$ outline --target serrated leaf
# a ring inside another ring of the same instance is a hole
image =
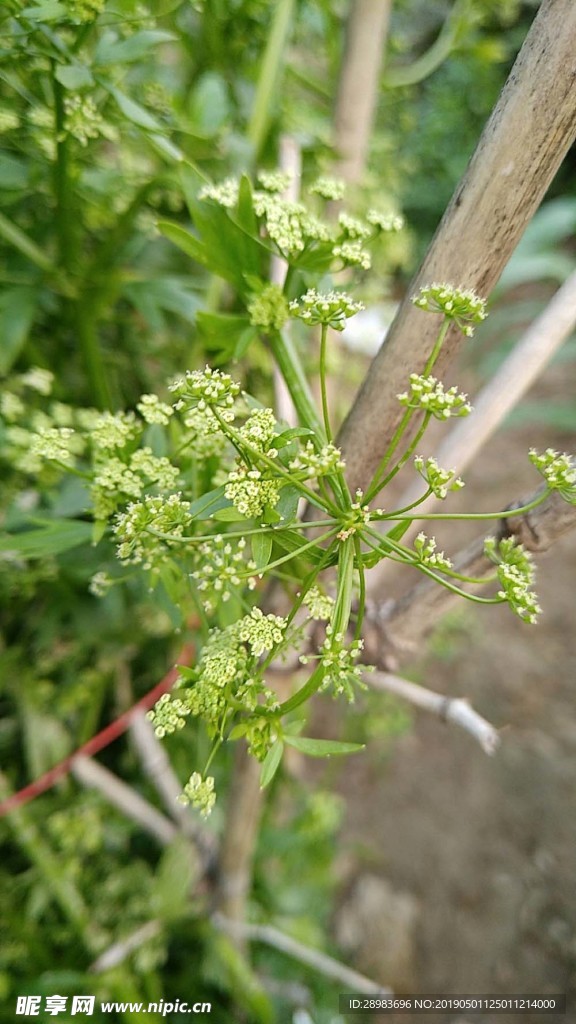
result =
[[[258,570],[262,570],[269,564],[273,543],[271,532],[262,530],[262,532],[251,536],[251,546],[253,558]]]
[[[83,88],[93,86],[94,80],[91,71],[87,66],[80,64],[72,64],[68,65],[60,65],[56,68],[55,75],[56,79],[67,89],[72,90],[78,90]]]
[[[365,745],[356,743],[317,739],[305,737],[285,735],[284,740],[286,744],[309,756],[316,757],[321,757],[338,756],[356,753],[364,749]]]
[[[0,551],[12,551],[29,558],[39,558],[64,552],[80,546],[91,541],[93,528],[93,524],[86,522],[66,519],[58,520],[42,520],[35,518],[28,521],[35,523],[34,528],[17,533],[11,534],[4,533],[0,534]]]
[[[278,739],[271,747],[262,765],[260,780],[260,785],[263,790],[269,785],[277,771],[282,759],[284,746],[282,740]]]

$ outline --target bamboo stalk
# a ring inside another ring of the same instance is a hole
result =
[[[572,0],[544,0],[466,172],[451,201],[422,264],[388,334],[385,342],[372,364],[342,430],[339,441],[347,461],[349,489],[366,488],[383,455],[403,413],[395,396],[404,389],[409,372],[420,372],[431,352],[438,327],[436,317],[419,312],[409,298],[422,285],[439,280],[475,289],[482,295],[489,294],[576,136],[576,88],[574,84],[574,53],[576,49],[576,6]],[[465,339],[455,327],[449,333],[435,369],[440,375],[457,353]]]

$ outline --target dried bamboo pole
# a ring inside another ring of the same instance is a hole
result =
[[[439,280],[473,288],[483,295],[489,294],[526,226],[540,202],[576,135],[576,6],[572,0],[544,0],[466,171],[442,220],[423,263],[411,287],[411,293],[424,284]],[[433,316],[424,317],[406,297],[382,347],[375,358],[341,432],[339,440],[347,460],[350,488],[365,487],[376,469],[397,426],[401,412],[394,396],[403,390],[408,372],[421,370],[433,346],[438,324]],[[457,353],[464,339],[455,328],[450,331],[436,367],[440,373]]]
[[[334,146],[337,156],[335,174],[348,183],[355,184],[361,180],[366,165],[371,134],[377,106],[379,80],[382,67],[392,0],[353,0],[347,22],[345,45],[340,71],[334,117]]]

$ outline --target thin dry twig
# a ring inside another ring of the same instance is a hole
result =
[[[84,786],[98,790],[106,800],[129,818],[139,824],[163,845],[168,845],[178,833],[178,829],[172,822],[129,786],[108,770],[89,757],[77,756],[69,769],[76,779]]]
[[[365,674],[364,682],[371,688],[380,692],[392,693],[416,706],[434,714],[447,722],[451,722],[461,727],[473,736],[488,755],[494,754],[500,742],[498,731],[472,707],[465,698],[449,698],[403,678],[389,673],[375,672]]]
[[[116,967],[146,942],[158,935],[162,929],[162,922],[153,919],[134,931],[130,935],[107,948],[88,968],[89,973],[98,974],[103,973]]]
[[[214,925],[235,940],[254,941],[263,943],[281,951],[312,968],[325,976],[339,982],[357,992],[370,995],[391,995],[391,990],[380,985],[374,981],[355,971],[330,956],[301,943],[272,926],[254,924],[230,919],[217,912],[212,918]]]
[[[133,716],[130,726],[130,732],[145,772],[154,785],[171,817],[177,824],[179,829],[197,848],[204,869],[208,868],[214,858],[216,851],[216,837],[193,818],[190,809],[182,805],[178,799],[182,791],[182,787],[172,768],[165,749],[157,737],[153,727],[142,711]]]

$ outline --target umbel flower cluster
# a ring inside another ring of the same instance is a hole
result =
[[[200,622],[195,666],[181,668],[177,688],[163,696],[149,715],[159,737],[180,731],[191,719],[201,721],[213,744],[205,767],[191,774],[181,798],[207,816],[216,801],[215,777],[207,773],[219,743],[243,737],[269,782],[281,759],[284,742],[297,743],[290,714],[321,690],[351,701],[364,682],[362,624],[368,569],[387,556],[417,570],[470,600],[506,602],[522,620],[533,623],[540,609],[533,591],[534,571],[530,556],[514,540],[487,541],[486,552],[493,565],[493,598],[478,598],[469,588],[476,582],[458,574],[434,538],[420,531],[411,549],[401,543],[405,529],[418,519],[418,509],[380,509],[371,505],[383,485],[410,461],[421,480],[422,500],[431,495],[443,501],[464,486],[456,471],[415,453],[423,430],[410,433],[412,417],[425,426],[432,417],[442,422],[471,412],[467,396],[444,384],[431,372],[450,324],[455,324],[468,337],[486,316],[485,302],[471,291],[445,284],[426,285],[413,300],[418,308],[441,317],[438,339],[422,373],[412,373],[399,399],[401,424],[366,491],[349,492],[344,458],[331,433],[326,384],[326,343],[329,329],[338,331],[364,306],[324,280],[336,267],[369,267],[368,243],[381,232],[398,230],[401,222],[392,212],[369,211],[363,219],[342,213],[336,225],[325,224],[304,205],[285,199],[286,178],[266,171],[253,191],[235,179],[201,187],[198,198],[222,229],[222,249],[237,226],[240,201],[251,204],[258,255],[274,250],[289,262],[288,284],[283,288],[241,268],[232,275],[243,314],[211,321],[239,331],[240,356],[247,338],[263,337],[281,367],[299,416],[298,426],[290,427],[246,393],[230,373],[210,367],[190,369],[169,386],[168,395],[142,394],[133,411],[114,413],[73,409],[49,400],[51,381],[39,371],[20,377],[0,405],[12,462],[27,473],[45,473],[53,484],[67,471],[81,478],[94,520],[94,540],[107,536],[115,543],[117,559],[93,577],[92,593],[104,597],[122,580],[143,572],[149,588],[160,587],[183,621],[193,616]],[[292,320],[298,329],[319,327],[321,415],[316,409],[296,351],[273,347]],[[529,455],[545,484],[533,507],[554,489],[568,501],[576,501],[576,471],[570,457],[550,450]],[[301,663],[293,693],[282,701],[271,685],[272,670],[295,650]],[[290,610],[281,616],[270,611],[268,580],[286,591]],[[341,184],[324,178],[314,183],[312,194],[329,199],[341,198]],[[25,397],[31,387],[46,398],[48,411],[29,416]],[[303,505],[314,509],[314,517],[301,518]]]
[[[311,249],[329,254],[340,268],[351,267],[369,271],[372,260],[367,244],[383,233],[398,232],[403,226],[402,218],[392,211],[369,210],[364,218],[352,217],[346,213],[341,213],[336,225],[321,219],[303,203],[286,198],[285,193],[290,182],[290,176],[280,172],[261,172],[258,176],[259,187],[252,192],[253,210],[265,235],[277,248],[281,255],[290,261],[296,261]],[[238,207],[241,184],[239,179],[230,177],[218,184],[205,184],[197,194],[200,200],[211,202],[231,211]],[[308,190],[310,196],[318,196],[326,200],[342,199],[345,191],[344,183],[332,178],[319,178]]]

